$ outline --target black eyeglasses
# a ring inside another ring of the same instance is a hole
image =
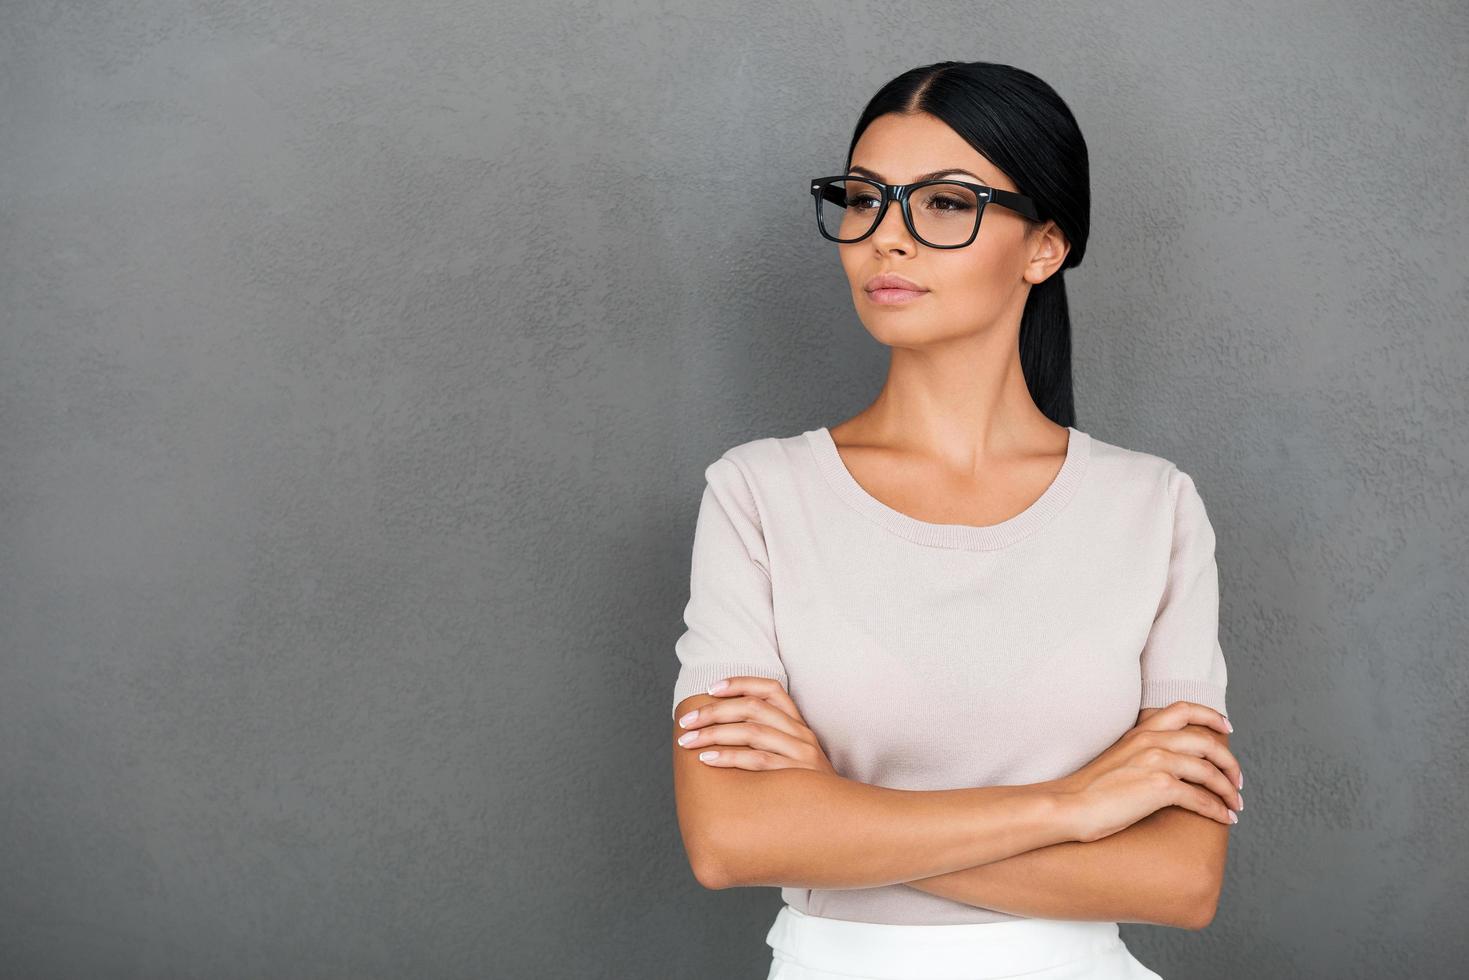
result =
[[[1012,210],[1035,222],[1041,220],[1032,200],[1024,195],[980,184],[950,179],[928,180],[910,184],[890,185],[864,178],[843,175],[812,179],[811,185],[819,232],[830,241],[846,244],[862,241],[877,229],[891,202],[898,201],[907,228],[917,241],[934,248],[962,248],[974,242],[985,206],[992,203]],[[919,205],[916,215],[912,206],[915,201]]]

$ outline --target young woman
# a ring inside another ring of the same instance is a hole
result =
[[[772,978],[1157,978],[1120,941],[1120,920],[1202,929],[1214,916],[1243,777],[1228,742],[1213,530],[1192,479],[1166,458],[1109,444],[1074,426],[1064,269],[1081,262],[1089,228],[1087,148],[1069,108],[1043,80],[1009,65],[946,62],[909,71],[882,88],[860,117],[843,174],[811,180],[819,232],[836,243],[861,323],[892,352],[886,382],[868,408],[838,425],[740,443],[706,468],[674,695],[674,776],[680,826],[695,877],[708,887],[778,886],[785,902],[768,934]]]

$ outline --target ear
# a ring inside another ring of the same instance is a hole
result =
[[[1032,255],[1024,270],[1024,278],[1033,285],[1038,285],[1045,281],[1059,269],[1069,252],[1069,243],[1053,219],[1049,220],[1031,232]]]

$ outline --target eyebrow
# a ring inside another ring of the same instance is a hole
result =
[[[988,183],[986,179],[961,168],[945,168],[917,176],[912,182],[914,183],[936,179],[953,174],[963,174],[973,178],[977,181],[984,184]],[[874,171],[860,166],[853,166],[848,169],[848,174],[865,176],[882,183],[888,182]]]

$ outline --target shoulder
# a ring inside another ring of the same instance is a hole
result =
[[[718,458],[705,467],[705,477],[712,483],[730,484],[739,483],[752,492],[787,478],[803,458],[801,454],[810,455],[808,433],[803,432],[795,435],[758,437],[736,444],[723,451]]]
[[[704,466],[704,500],[714,502],[724,512],[763,529],[779,509],[781,502],[793,499],[792,486],[800,452],[810,453],[803,433],[795,436],[770,436],[750,439],[729,447]]]
[[[1185,548],[1190,554],[1209,555],[1214,551],[1215,537],[1210,515],[1192,476],[1166,456],[1093,440],[1093,464],[1098,466],[1101,477],[1097,482],[1112,503],[1107,505],[1110,518],[1126,521],[1130,526],[1149,529],[1148,539],[1167,543],[1171,553]]]
[[[1185,497],[1198,495],[1193,479],[1172,460],[1162,455],[1109,443],[1092,436],[1089,466],[1097,482],[1122,498],[1165,507],[1171,513]]]

